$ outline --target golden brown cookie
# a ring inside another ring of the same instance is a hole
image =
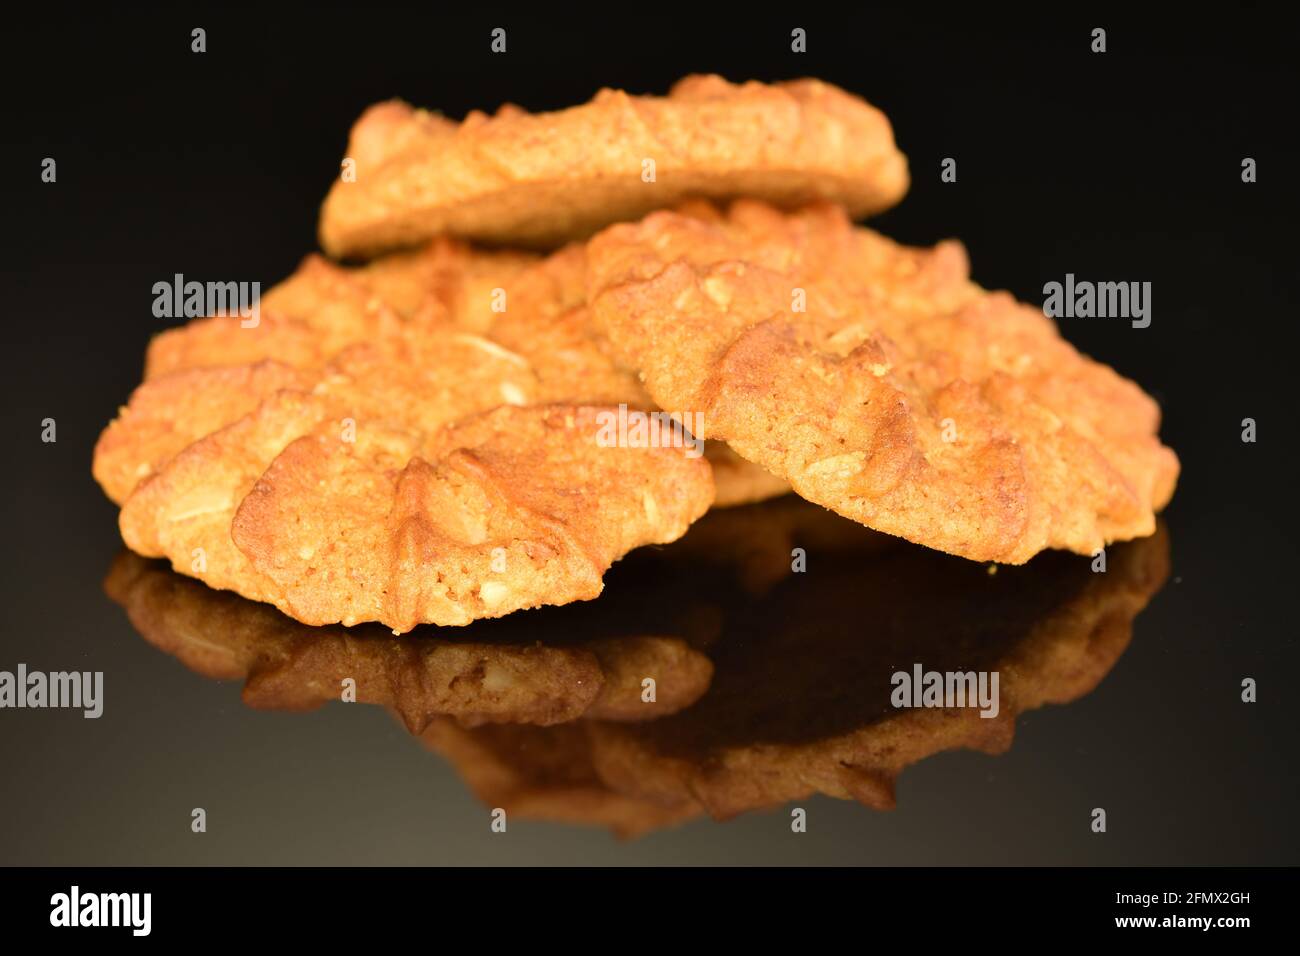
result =
[[[1159,407],[1134,384],[1073,350],[1041,311],[970,283],[963,250],[953,242],[926,249],[907,248],[851,223],[842,210],[822,204],[788,215],[756,202],[740,201],[725,214],[698,205],[607,229],[587,247],[591,321],[617,362],[637,370],[652,399],[661,407],[702,416],[704,437],[724,440],[741,456],[790,481],[799,494],[878,530],[968,558],[1019,564],[1046,547],[1091,553],[1108,542],[1149,534],[1177,479],[1178,459],[1158,441]]]
[[[449,716],[466,725],[499,722],[550,725],[588,716],[609,720],[648,720],[676,712],[702,696],[713,671],[708,658],[682,638],[665,636],[615,637],[557,645],[537,643],[534,628],[456,631],[456,640],[428,627],[397,640],[380,625],[315,627],[300,624],[269,606],[210,588],[124,550],[115,560],[103,585],[111,598],[124,607],[133,625],[146,640],[202,676],[220,680],[244,680],[243,702],[253,708],[301,711],[342,699],[345,680],[351,679],[356,702],[384,705],[396,711],[412,734],[421,732],[435,716]],[[660,692],[654,702],[643,701],[641,679],[654,675]]]
[[[501,407],[450,429],[451,423],[512,398],[527,402],[529,383],[514,357],[465,333],[443,340],[389,341],[347,350],[329,366],[312,392],[280,390],[241,419],[190,444],[128,497],[119,520],[125,542],[138,554],[169,557],[177,570],[257,600],[270,601],[307,623],[381,621],[402,632],[423,621],[455,625],[521,608],[595,597],[607,565],[634,546],[673,540],[708,507],[714,491],[708,464],[674,447],[600,447],[597,409],[568,406]]]
[[[370,344],[349,347],[315,374],[271,363],[184,371],[146,384],[103,440],[95,465],[111,494],[124,498],[147,467],[150,476],[126,500],[119,520],[125,542],[140,554],[169,557],[176,569],[257,600],[271,601],[308,624],[381,620],[402,631],[426,620],[450,625],[545,602],[562,603],[598,593],[600,575],[609,562],[637,543],[656,543],[677,538],[713,494],[707,462],[690,460],[689,447],[600,448],[594,410],[581,411],[565,428],[538,428],[555,417],[536,404],[549,401],[545,388],[529,361],[485,338],[447,328],[435,337],[403,330]],[[510,579],[484,580],[482,591],[462,592],[497,561],[496,545],[456,538],[452,514],[429,513],[423,495],[439,495],[452,508],[493,507],[498,532],[516,535],[501,542],[501,560],[512,559]],[[436,540],[445,548],[446,586],[404,547],[428,550]],[[493,474],[479,474],[458,442],[471,440],[493,452]],[[294,538],[305,516],[317,519],[311,530],[335,564],[314,564],[317,545]],[[238,521],[235,515],[255,487],[257,502],[277,509],[269,519],[250,503]],[[443,433],[454,422],[502,406],[502,411],[463,428]],[[179,391],[187,399],[179,421],[172,418],[172,396]],[[577,535],[557,534],[551,525],[559,516]],[[602,501],[602,482],[615,482]],[[500,483],[516,481],[519,493]]]
[[[347,153],[355,176],[335,182],[321,212],[320,239],[326,251],[333,256],[366,256],[443,235],[500,243],[547,246],[588,235],[611,222],[634,219],[692,196],[723,198],[748,195],[788,207],[819,199],[841,203],[856,217],[876,212],[898,202],[908,186],[906,159],[896,148],[889,122],[879,110],[836,87],[818,80],[732,84],[717,76],[690,76],[678,82],[666,97],[636,96],[606,88],[585,105],[535,116],[510,106],[491,117],[474,111],[461,124],[394,100],[369,108],[353,127]]]

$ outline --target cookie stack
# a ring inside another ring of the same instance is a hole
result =
[[[937,748],[1006,746],[1015,712],[1085,693],[1123,650],[1131,620],[1168,573],[1154,515],[1172,496],[1178,460],[1158,439],[1159,408],[1134,384],[1074,351],[1040,310],[974,284],[960,243],[912,249],[852,223],[901,199],[909,177],[886,117],[862,100],[821,81],[734,85],[707,75],[684,79],[664,98],[603,91],[585,106],[535,116],[513,107],[456,122],[397,102],[375,105],[358,120],[319,224],[323,250],[262,298],[255,317],[215,314],[157,335],[147,349],[144,381],[98,441],[93,474],[120,509],[121,534],[134,555],[165,558],[191,582],[127,554],[106,585],[148,639],[206,675],[245,678],[249,704],[300,709],[334,698],[350,679],[359,700],[391,707],[411,731],[454,761],[486,801],[537,816],[592,819],[629,834],[706,811],[720,817],[817,791],[888,807],[898,770]],[[920,660],[1006,673],[993,714],[911,711],[889,698],[888,668]],[[1045,548],[1085,553],[1133,537],[1102,576],[1064,555],[990,576],[984,563],[1023,564]],[[821,562],[815,575],[796,574],[811,545]]]
[[[1177,479],[1177,458],[1157,440],[1159,409],[1136,385],[1074,351],[1040,310],[974,285],[960,244],[910,249],[851,222],[899,201],[909,180],[886,117],[863,101],[821,81],[734,85],[713,76],[685,78],[664,98],[603,91],[585,106],[535,116],[513,107],[457,122],[395,102],[372,107],[358,121],[320,221],[321,243],[332,258],[370,261],[346,266],[316,255],[262,298],[256,324],[229,314],[206,317],[156,336],[147,350],[145,380],[97,444],[93,473],[121,510],[121,535],[136,554],[168,558],[178,572],[275,607],[306,625],[379,621],[399,634],[420,624],[453,625],[597,597],[610,564],[638,546],[673,542],[709,509],[793,492],[862,525],[971,560],[1022,563],[1047,547],[1089,554],[1109,542],[1151,534]]]

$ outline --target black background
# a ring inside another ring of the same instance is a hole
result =
[[[68,712],[0,712],[0,863],[412,862],[1295,863],[1297,858],[1295,709],[1294,537],[1294,67],[1286,25],[1237,8],[1205,20],[1133,19],[1096,10],[1058,17],[954,16],[925,9],[897,22],[874,11],[672,12],[651,4],[585,12],[456,13],[354,5],[305,9],[50,11],[39,21],[12,20],[2,42],[6,115],[0,130],[4,215],[4,564],[0,668],[105,670],[107,714],[96,722]],[[99,584],[119,544],[114,510],[89,477],[92,443],[140,378],[144,344],[163,324],[151,315],[153,283],[173,276],[274,283],[315,247],[316,210],[338,168],[349,126],[366,104],[395,95],[454,115],[511,101],[535,111],[585,102],[600,85],[660,93],[681,75],[699,70],[764,81],[813,74],[862,95],[889,114],[915,180],[903,204],[872,223],[896,238],[921,244],[956,235],[968,245],[977,281],[1040,302],[1043,283],[1064,277],[1152,282],[1153,324],[1142,330],[1116,319],[1062,319],[1064,336],[1141,384],[1165,407],[1164,439],[1182,458],[1180,487],[1168,511],[1175,576],[1139,620],[1134,644],[1096,693],[1072,705],[1028,715],[1010,755],[944,754],[906,772],[891,815],[825,799],[809,800],[817,825],[796,841],[781,813],[690,826],[623,846],[602,833],[534,823],[494,841],[482,810],[441,763],[420,753],[382,713],[331,708],[306,718],[244,711],[233,686],[206,683],[138,640]],[[203,839],[190,834],[188,807],[203,805],[222,828]],[[1088,833],[1086,812],[1110,807],[1110,833]],[[1238,701],[1244,676],[1260,681],[1259,704]],[[489,31],[507,28],[508,54],[489,53]],[[939,182],[940,159],[957,158],[959,182]],[[808,53],[789,52],[792,27],[808,29]],[[1092,27],[1108,29],[1108,53],[1089,52]],[[207,53],[190,53],[190,29],[207,29]],[[58,160],[58,183],[40,182],[42,158]],[[1259,182],[1241,183],[1241,159],[1257,159]],[[1242,418],[1259,421],[1258,443],[1240,441]],[[58,420],[58,444],[40,442],[44,417]]]

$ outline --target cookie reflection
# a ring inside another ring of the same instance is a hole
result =
[[[706,813],[719,820],[819,793],[882,809],[893,807],[895,780],[904,768],[942,750],[965,748],[996,754],[1010,747],[1017,715],[1048,703],[1063,704],[1087,694],[1106,676],[1130,642],[1133,620],[1169,576],[1168,542],[1163,527],[1154,537],[1111,547],[1106,573],[1093,573],[1089,559],[1057,553],[1043,554],[1024,567],[987,567],[875,536],[827,540],[807,549],[807,571],[772,582],[773,565],[751,554],[745,579],[769,585],[759,594],[729,603],[721,637],[708,649],[716,669],[710,689],[699,702],[671,717],[633,726],[592,719],[553,729],[505,726],[470,729],[439,719],[421,734],[425,745],[449,758],[483,801],[516,817],[600,824],[628,837]],[[898,709],[891,698],[897,686],[890,678],[919,666],[926,671],[998,674],[997,716],[982,717],[978,706]],[[742,510],[769,531],[783,527],[770,504]],[[787,523],[772,541],[806,539]],[[700,545],[688,535],[682,550]]]
[[[595,601],[538,609],[456,628],[421,626],[397,639],[381,625],[312,627],[293,620],[270,606],[211,588],[127,551],[118,556],[105,579],[105,590],[149,642],[205,677],[244,681],[244,703],[262,709],[307,710],[341,698],[345,679],[355,682],[356,701],[393,707],[413,733],[439,715],[470,725],[492,722],[550,725],[585,717],[616,721],[652,721],[699,700],[709,684],[714,666],[705,651],[719,636],[724,609],[791,573],[790,551],[796,538],[834,553],[836,547],[860,548],[886,540],[820,509],[786,498],[763,507],[718,511],[672,547],[644,550],[611,570],[604,593]]]
[[[529,624],[525,614],[467,628],[421,627],[399,638],[380,625],[311,627],[295,621],[269,605],[249,601],[231,592],[215,591],[158,563],[124,551],[115,561],[105,581],[105,592],[125,609],[134,627],[147,641],[201,675],[220,680],[244,680],[242,698],[250,708],[307,711],[351,693],[356,702],[384,705],[396,711],[412,733],[418,733],[436,716],[452,717],[468,725],[504,721],[548,726],[586,716],[614,721],[654,719],[689,705],[704,693],[713,671],[710,660],[699,648],[716,628],[716,615],[698,615],[691,621],[660,615],[667,632],[599,631],[575,621],[551,632]],[[642,683],[650,675],[662,689],[651,702],[643,701]]]

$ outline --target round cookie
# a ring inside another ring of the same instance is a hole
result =
[[[322,247],[333,256],[368,256],[442,235],[506,244],[551,247],[691,197],[724,198],[750,196],[788,207],[820,199],[843,204],[855,217],[875,213],[897,203],[909,186],[907,167],[885,115],[859,98],[820,80],[732,84],[715,75],[684,77],[665,97],[635,96],[619,90],[602,89],[587,105],[535,115],[507,105],[492,117],[474,111],[461,124],[395,100],[370,107],[353,126],[348,148],[351,174],[335,182],[323,206],[319,230]]]
[[[704,437],[726,441],[738,454],[790,482],[798,494],[875,529],[973,560],[1021,563],[1047,547],[1091,554],[1107,543],[1153,533],[1156,513],[1172,496],[1178,460],[1158,439],[1159,409],[1135,384],[1073,350],[1042,311],[970,282],[964,252],[956,242],[921,250],[905,247],[869,230],[853,227],[843,210],[823,203],[789,215],[753,201],[739,201],[726,214],[699,205],[608,228],[588,245],[589,311],[616,362],[637,370],[649,395],[659,406],[702,417]]]

